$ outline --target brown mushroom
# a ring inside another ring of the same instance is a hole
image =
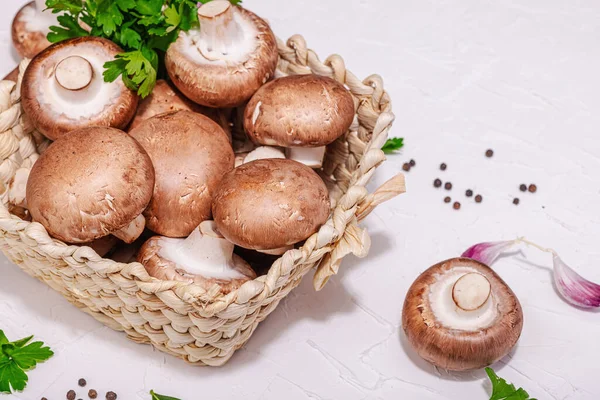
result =
[[[93,249],[99,256],[104,257],[116,247],[119,241],[115,236],[109,235],[95,240],[92,242],[81,245],[83,246],[87,246]]]
[[[144,213],[148,228],[161,235],[172,237],[187,237],[202,221],[210,219],[212,196],[224,174],[234,168],[234,154],[227,136],[221,127],[206,116],[188,111],[177,111],[170,113],[158,115],[143,122],[129,133],[146,149],[152,160],[156,174],[156,183],[152,200]]]
[[[18,66],[15,68],[6,75],[3,79],[3,80],[7,80],[15,82],[17,82],[19,74],[19,68]]]
[[[144,224],[142,213],[150,201],[154,186],[154,170],[149,156],[137,141],[125,133],[116,129],[103,127],[91,127],[77,130],[56,140],[39,158],[31,170],[26,189],[27,204],[34,221],[41,223],[52,236],[68,243],[87,243],[107,235],[112,234],[127,242],[132,242],[142,233]]]
[[[54,140],[75,129],[91,126],[104,126],[122,129],[126,127],[135,114],[138,98],[136,94],[125,86],[122,80],[118,79],[111,83],[105,82],[103,77],[104,63],[113,60],[116,55],[122,51],[117,45],[103,38],[89,36],[66,40],[49,47],[33,59],[24,73],[22,88],[22,107],[36,128],[49,139]]]
[[[421,357],[439,367],[450,370],[461,371],[482,368],[493,363],[506,355],[516,343],[521,333],[523,322],[523,316],[521,306],[516,296],[503,280],[492,269],[477,261],[466,258],[454,258],[433,266],[421,274],[409,289],[405,299],[402,318],[403,329],[410,343]]]
[[[343,85],[330,78],[314,75],[297,75],[279,78],[261,87],[246,106],[244,120],[244,127],[247,134],[252,141],[258,144],[272,146],[279,146],[287,148],[287,157],[303,163],[314,168],[320,168],[325,152],[325,147],[347,132],[353,121],[355,113],[352,95]]]
[[[165,58],[166,68],[173,82],[185,96],[197,103],[210,107],[223,108],[239,106],[249,99],[262,85],[274,76],[278,60],[277,43],[274,35],[267,23],[253,13],[239,6],[233,6],[228,0],[214,0],[199,7],[198,12],[200,28],[181,32],[176,42],[170,45]]]
[[[228,122],[221,111],[216,109],[201,106],[189,100],[179,92],[172,82],[160,79],[156,83],[155,87],[150,95],[140,101],[135,115],[129,127],[129,131],[131,131],[144,121],[154,116],[170,112],[184,110],[191,111],[205,115],[217,123],[228,133],[229,128]]]
[[[13,19],[11,32],[13,44],[18,54],[24,58],[32,58],[52,44],[45,38],[50,31],[50,26],[58,24],[56,16],[51,10],[46,10],[45,0],[36,0],[28,3],[19,10]]]
[[[212,211],[217,228],[226,239],[243,248],[265,251],[282,248],[292,245],[304,240],[317,231],[328,218],[330,210],[329,196],[324,183],[315,172],[301,163],[284,159],[263,159],[244,164],[225,175],[213,197]]]
[[[150,275],[158,279],[180,281],[198,284],[208,291],[217,284],[221,293],[226,294],[240,287],[244,282],[256,278],[256,273],[242,258],[233,253],[234,245],[223,238],[219,233],[213,221],[204,221],[185,239],[168,238],[159,236],[152,237],[143,245],[138,254],[138,261],[143,264]]]

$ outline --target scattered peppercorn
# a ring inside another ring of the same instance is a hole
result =
[[[519,198],[514,198],[513,200],[513,204],[516,205],[518,205],[520,202]]]
[[[447,165],[444,163],[443,162],[440,166],[440,170],[445,171],[447,169]]]
[[[444,198],[444,202],[446,203],[450,203],[451,201],[451,197],[448,196]]]
[[[73,390],[69,390],[66,396],[67,400],[75,400],[76,396],[76,392]]]
[[[494,151],[492,149],[488,149],[485,154],[486,156],[486,157],[490,158],[494,155]]]
[[[106,398],[108,400],[116,400],[117,398],[117,394],[111,391],[109,391],[108,393],[107,391]]]
[[[97,397],[97,391],[93,389],[90,389],[88,393],[88,397],[91,399],[96,399]]]
[[[414,167],[416,164],[415,160],[413,159],[412,158],[409,162],[409,165],[412,167]]]
[[[409,163],[404,163],[402,167],[403,170],[407,172],[409,171],[411,167]]]
[[[522,183],[519,187],[520,191],[524,192],[527,191],[527,185],[523,184]]]
[[[455,210],[459,210],[461,208],[461,204],[459,202],[455,202],[453,205],[453,207]]]
[[[530,184],[528,190],[530,191],[528,192],[535,193],[537,190],[537,186],[534,184]]]
[[[78,381],[78,385],[81,387],[85,387],[87,384],[86,380],[84,378],[80,378]]]
[[[84,400],[80,398],[80,399],[77,400]]]
[[[434,182],[434,187],[438,188],[441,187],[442,183],[443,182],[439,179],[435,179]]]
[[[473,195],[473,191],[470,189],[468,189],[465,194],[468,197],[472,197]]]
[[[480,195],[476,195],[475,197],[475,201],[478,203],[481,203],[483,199],[484,198]]]
[[[450,182],[446,182],[444,186],[445,189],[447,190],[451,190],[452,188],[452,183]]]

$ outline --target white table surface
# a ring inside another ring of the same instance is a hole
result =
[[[75,309],[67,301],[2,258],[0,270],[0,326],[12,339],[34,334],[54,348],[57,355],[31,372],[27,390],[8,399],[62,399],[81,376],[100,392],[113,389],[122,400],[147,399],[150,389],[186,400],[209,399],[437,399],[488,399],[489,388],[482,371],[458,374],[435,370],[409,348],[399,323],[405,292],[419,273],[432,264],[457,255],[475,242],[513,238],[521,234],[558,250],[566,261],[590,279],[600,282],[600,112],[600,46],[600,5],[597,1],[515,0],[500,2],[473,0],[352,0],[302,1],[246,0],[246,6],[268,19],[280,38],[300,32],[323,59],[330,53],[340,53],[357,77],[381,74],[393,99],[396,122],[391,135],[405,136],[406,148],[378,170],[373,187],[400,170],[403,162],[414,157],[418,166],[407,175],[408,193],[376,210],[366,222],[373,239],[371,254],[365,259],[347,258],[340,273],[322,292],[314,293],[309,276],[258,329],[247,345],[223,368],[198,368],[129,340]],[[558,298],[551,284],[550,256],[527,250],[515,257],[501,260],[494,267],[520,298],[524,311],[524,331],[514,351],[494,366],[498,373],[541,399],[600,399],[599,358],[600,314],[572,308]],[[23,0],[3,0],[0,18],[0,74],[10,71],[17,63],[10,44],[10,20]],[[461,199],[464,208],[457,212],[441,202],[445,192],[431,187],[436,176],[454,182],[453,196]],[[468,187],[485,196],[480,206],[466,200],[463,193]],[[519,193],[518,184],[534,182],[540,187],[536,195]],[[482,155],[488,147],[496,151],[491,161]],[[450,166],[444,174],[437,169],[442,160]],[[511,203],[515,193],[522,199],[518,208]]]

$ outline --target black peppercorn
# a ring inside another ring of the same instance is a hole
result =
[[[403,170],[407,172],[411,169],[409,168],[411,168],[409,163],[404,163],[402,167]]]
[[[96,399],[97,397],[97,391],[93,389],[90,389],[88,393],[88,397],[91,399]]]
[[[514,198],[513,200],[513,204],[516,205],[518,205],[520,202],[519,198]]]
[[[412,167],[414,167],[416,164],[415,160],[413,159],[412,158],[409,162],[409,165]]]
[[[459,210],[461,208],[461,204],[459,202],[455,202],[453,205],[453,207],[455,210]]]
[[[67,392],[66,396],[67,400],[75,400],[76,396],[76,392],[73,390],[71,390]]]
[[[451,198],[448,196],[444,198],[444,202],[446,203],[450,203],[451,202]]]
[[[78,381],[78,385],[81,387],[85,387],[87,384],[86,380],[84,378],[80,378]]]
[[[481,203],[483,199],[484,198],[480,195],[476,195],[475,197],[475,201],[478,203]]]
[[[534,184],[530,184],[528,190],[530,191],[528,192],[535,193],[537,190],[537,186]]]
[[[468,197],[472,197],[473,195],[473,191],[470,189],[468,189],[465,194]]]
[[[494,151],[492,149],[488,149],[485,154],[486,156],[486,157],[490,158],[494,155]]]
[[[434,182],[434,187],[438,188],[441,187],[442,183],[443,182],[439,179],[435,179]]]
[[[111,391],[108,391],[106,395],[106,400],[116,400],[117,398],[117,394]]]
[[[527,191],[527,185],[523,184],[522,183],[519,187],[520,191],[523,192]]]
[[[447,190],[451,190],[452,188],[452,183],[450,182],[446,182],[444,186],[445,189]]]
[[[447,169],[447,165],[444,163],[443,162],[440,166],[440,170],[445,171]]]

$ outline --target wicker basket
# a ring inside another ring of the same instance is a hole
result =
[[[206,291],[193,284],[157,280],[149,276],[140,263],[124,264],[100,257],[91,248],[67,245],[50,237],[41,224],[23,220],[9,211],[9,185],[18,168],[30,168],[47,144],[25,119],[20,104],[20,82],[0,81],[0,190],[2,202],[0,206],[0,245],[5,255],[27,273],[43,281],[79,308],[113,329],[126,332],[129,338],[139,343],[150,343],[160,350],[197,364],[217,366],[225,363],[249,339],[259,322],[265,319],[313,267],[317,268],[314,278],[315,289],[321,289],[329,277],[337,272],[343,257],[350,253],[360,256],[366,256],[370,243],[368,235],[358,224],[378,204],[404,192],[404,177],[399,175],[389,181],[372,194],[367,193],[365,186],[385,157],[381,149],[393,120],[390,101],[379,76],[373,75],[362,81],[346,70],[342,58],[334,54],[322,63],[313,51],[307,49],[304,39],[296,34],[286,42],[278,41],[280,57],[278,75],[314,73],[331,77],[347,85],[355,99],[356,117],[350,131],[328,148],[322,175],[329,188],[333,203],[332,213],[327,223],[300,248],[288,251],[272,265],[267,274],[246,283],[236,291],[223,296],[216,290]],[[27,64],[25,60],[20,66],[21,75]]]

